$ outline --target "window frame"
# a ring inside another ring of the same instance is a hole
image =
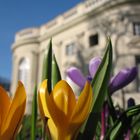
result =
[[[140,36],[140,21],[138,22],[133,22],[133,34],[139,36]]]
[[[92,33],[89,37],[89,46],[92,47],[97,46],[99,43],[99,34],[97,33],[93,34]]]
[[[18,72],[18,80],[19,80],[23,83],[27,90],[28,86],[28,80],[30,67],[30,63],[28,58],[23,58],[19,61]]]
[[[66,45],[66,49],[65,52],[67,56],[73,56],[71,55],[75,54],[75,48],[76,46],[74,42],[72,42]]]

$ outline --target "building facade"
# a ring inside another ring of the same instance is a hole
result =
[[[51,37],[53,41],[53,49],[55,53],[61,72],[63,79],[67,79],[66,72],[67,68],[71,66],[75,66],[81,68],[85,74],[88,72],[88,63],[90,59],[96,56],[102,56],[104,54],[106,41],[107,36],[110,36],[112,41],[114,54],[113,58],[114,66],[114,73],[116,73],[121,69],[126,67],[130,67],[138,65],[139,69],[139,73],[137,79],[123,90],[125,92],[125,96],[124,100],[126,100],[131,96],[135,97],[137,103],[139,102],[140,80],[140,0],[85,0],[63,14],[58,16],[49,22],[37,28],[32,28],[24,29],[18,32],[15,37],[15,40],[12,46],[13,58],[12,83],[11,88],[11,92],[14,93],[18,80],[23,81],[28,95],[27,103],[28,105],[27,112],[30,112],[31,108],[30,109],[33,95],[33,91],[35,84],[39,84],[41,81],[42,65],[45,51]],[[115,94],[114,97],[118,103],[122,104],[122,94]]]

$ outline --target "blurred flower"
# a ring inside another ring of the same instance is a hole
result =
[[[98,57],[94,57],[96,58],[91,59],[89,63],[89,74],[86,79],[78,68],[74,67],[72,67],[67,70],[67,74],[72,81],[76,84],[82,89],[83,88],[85,83],[87,79],[90,81],[93,79],[99,66],[101,62],[101,58]],[[131,67],[133,68],[129,68],[123,69],[115,76],[111,78],[109,85],[109,91],[111,94],[116,91],[126,86],[127,85],[135,79],[137,74],[137,67]]]
[[[17,135],[18,131],[19,128],[24,115],[25,108],[26,102],[26,93],[23,85],[20,81],[18,84],[18,86],[13,99],[11,100],[4,89],[1,86],[0,89],[0,140],[14,140],[16,137],[16,133]]]
[[[110,81],[109,88],[110,93],[116,92],[115,91],[120,89],[124,87],[134,80],[136,77],[138,71],[137,67],[133,67],[131,68],[126,68],[121,70],[116,76],[112,77]]]
[[[135,101],[131,96],[127,101],[127,108],[137,105],[135,103]]]
[[[73,140],[77,137],[76,136],[78,133],[81,126],[88,116],[90,109],[92,101],[92,90],[91,85],[87,81],[84,88],[80,95],[78,100],[76,100],[75,96],[71,88],[67,83],[66,81],[62,80],[56,84],[51,94],[48,93],[47,86],[47,80],[44,80],[41,85],[39,91],[38,97],[39,101],[39,106],[42,118],[48,117],[48,127],[50,131],[51,137],[52,140]]]
[[[91,59],[89,63],[89,75],[85,78],[81,71],[77,68],[76,67],[72,67],[67,70],[67,74],[72,81],[76,84],[82,89],[84,86],[86,82],[86,80],[87,80],[91,81],[92,79],[92,77],[94,77],[99,66],[101,62],[101,58],[97,57],[96,57],[92,59]]]
[[[127,101],[127,108],[129,108],[133,106],[135,106],[135,101],[131,96]],[[131,123],[130,124],[128,125],[128,129],[126,134],[124,140],[130,140],[131,136],[131,126],[130,125]],[[133,122],[132,121],[132,117],[130,120],[130,122]]]

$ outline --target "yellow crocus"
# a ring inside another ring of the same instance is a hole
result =
[[[51,140],[74,140],[79,131],[80,128],[88,116],[91,108],[92,98],[92,88],[88,81],[85,85],[85,86],[78,99],[79,100],[76,99],[75,94],[74,94],[72,89],[66,81],[62,80],[56,84],[56,85],[50,95],[48,92],[47,87],[47,80],[44,80],[41,85],[39,91],[38,97],[40,112],[42,118],[48,117],[48,122],[47,124],[50,131],[51,136]]]
[[[18,85],[13,99],[10,99],[10,98],[6,92],[1,86],[0,89],[0,140],[15,140],[17,134],[22,120],[24,115],[26,102],[26,95],[24,87],[22,83],[20,82],[18,82]]]

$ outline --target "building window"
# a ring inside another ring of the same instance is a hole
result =
[[[18,76],[20,81],[22,81],[22,82],[27,89],[28,85],[28,80],[30,65],[29,64],[29,60],[27,58],[23,58],[23,60],[22,58],[19,64],[19,76]]]
[[[98,45],[98,34],[93,34],[95,35],[91,35],[89,38],[89,45],[92,46]]]
[[[136,57],[136,64],[138,68],[137,83],[137,90],[140,91],[140,56]]]
[[[67,45],[66,48],[66,55],[68,55],[69,56],[74,54],[75,52],[75,44],[73,43],[71,43]]]
[[[136,22],[138,23],[133,23],[133,29],[134,35],[140,35],[140,22]]]

